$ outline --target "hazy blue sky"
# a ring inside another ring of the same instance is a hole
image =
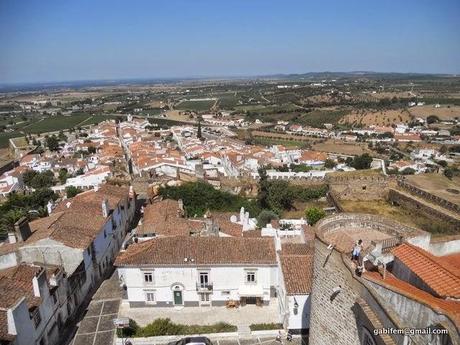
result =
[[[460,73],[460,0],[362,0],[283,1],[257,0],[164,0],[102,0],[0,0],[0,82],[51,81],[98,79],[250,75],[280,73],[299,73],[313,71],[345,71],[360,70],[412,72]]]

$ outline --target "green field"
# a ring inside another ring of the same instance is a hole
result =
[[[28,133],[38,133],[51,132],[69,129],[78,125],[82,122],[90,118],[92,115],[84,114],[76,114],[78,115],[64,116],[59,116],[49,117],[37,122],[23,128],[24,131]]]
[[[350,111],[344,110],[315,110],[305,114],[300,117],[296,123],[303,125],[307,125],[313,127],[320,128],[324,128],[324,123],[337,124],[339,120]]]
[[[4,148],[9,146],[9,139],[14,137],[18,137],[22,135],[22,134],[17,131],[13,131],[15,132],[7,133],[0,133],[0,148]]]
[[[107,120],[124,119],[126,118],[126,116],[120,115],[121,116],[115,115],[95,115],[89,117],[78,125],[81,126],[85,126],[90,125],[99,124],[99,123]]]
[[[216,101],[212,100],[204,100],[202,101],[184,101],[176,105],[175,109],[182,110],[201,111],[205,111],[210,109]]]

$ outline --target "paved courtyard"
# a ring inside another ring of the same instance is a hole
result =
[[[260,307],[252,305],[231,309],[224,307],[199,307],[163,308],[150,307],[140,308],[130,308],[126,302],[122,302],[119,312],[120,317],[128,317],[134,319],[140,326],[144,326],[158,318],[170,318],[173,322],[183,324],[195,324],[204,325],[213,324],[219,322],[226,322],[238,326],[259,323],[278,323],[278,304],[277,299],[272,299],[269,305]]]

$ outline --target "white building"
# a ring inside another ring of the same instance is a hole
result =
[[[282,249],[279,253],[279,264],[280,268],[278,302],[281,321],[284,327],[293,333],[305,333],[309,329],[310,311],[310,298],[312,281],[313,261],[313,257],[314,249],[306,244],[300,243],[287,243],[282,245]]]
[[[168,237],[158,238],[134,244],[119,255],[115,263],[118,269],[119,278],[123,283],[126,291],[125,300],[132,307],[142,307],[149,306],[156,307],[193,306],[205,305],[222,306],[231,303],[267,305],[275,295],[278,283],[278,273],[274,243],[272,239],[219,237]]]
[[[11,270],[21,262],[49,267],[51,265],[61,268],[65,277],[65,291],[57,296],[62,306],[59,318],[54,320],[50,325],[64,322],[73,316],[87,296],[91,289],[98,285],[110,269],[124,239],[135,212],[135,197],[134,192],[125,187],[120,187],[104,185],[97,191],[93,190],[82,193],[73,198],[64,200],[52,212],[50,216],[29,222],[24,218],[15,224],[15,233],[10,233],[8,237],[10,243],[3,245],[0,251],[0,269]],[[40,339],[42,333],[35,326],[35,332],[30,333],[34,342],[30,342],[28,337],[24,342],[18,340],[15,344],[20,345],[33,344]],[[52,338],[36,344],[56,344],[58,339]],[[6,337],[18,335],[12,327],[5,332]],[[41,314],[42,319],[46,314]],[[22,323],[18,321],[21,328]]]

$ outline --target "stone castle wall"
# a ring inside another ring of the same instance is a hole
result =
[[[315,241],[315,249],[313,281],[312,291],[311,295],[312,299],[311,309],[309,345],[360,345],[359,329],[354,311],[356,308],[356,300],[360,294],[352,277],[350,272],[343,263],[340,253],[335,250],[331,252],[323,242],[317,239]],[[333,298],[333,289],[339,286],[343,289]]]
[[[422,198],[431,203],[433,203],[444,208],[448,210],[456,213],[460,215],[460,205],[449,201],[433,194],[419,188],[413,185],[402,180],[398,180],[398,187],[418,197]]]
[[[380,175],[376,175],[374,176],[327,176],[326,180],[329,185],[331,191],[338,199],[349,200],[381,200],[386,199],[390,186],[396,185],[396,180]]]
[[[452,229],[460,229],[460,217],[456,217],[448,213],[442,212],[442,209],[438,209],[430,205],[429,203],[421,201],[415,199],[409,195],[402,193],[395,189],[390,189],[388,196],[389,201],[414,212],[421,212],[429,217],[437,219],[445,222],[452,226]]]

